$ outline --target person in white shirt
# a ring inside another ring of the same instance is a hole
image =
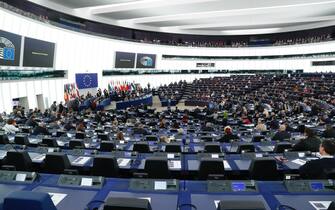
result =
[[[16,123],[14,119],[8,119],[6,125],[2,128],[5,132],[7,134],[14,134],[19,131],[19,127],[18,129],[15,125],[16,125]]]

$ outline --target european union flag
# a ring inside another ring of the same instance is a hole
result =
[[[11,61],[15,60],[15,49],[13,48],[4,48],[4,60],[13,60]]]
[[[76,74],[76,82],[78,89],[94,88],[98,87],[98,74],[96,73],[86,73],[82,74]]]

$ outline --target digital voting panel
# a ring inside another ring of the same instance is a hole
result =
[[[20,65],[20,61],[21,43],[22,37],[19,35],[4,31],[0,30],[0,66],[18,66]]]
[[[155,68],[156,66],[156,55],[154,54],[139,54],[141,53],[137,54],[137,57],[136,68]]]
[[[41,40],[25,37],[24,46],[23,66],[26,67],[38,67],[53,68],[54,66],[55,43],[43,41]]]

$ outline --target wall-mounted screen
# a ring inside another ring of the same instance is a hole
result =
[[[115,63],[115,68],[134,68],[135,64],[135,58],[136,54],[135,53],[123,52],[116,52]]]
[[[24,47],[24,51],[23,66],[26,67],[40,67],[53,68],[54,66],[55,43],[48,42],[30,38],[25,37]]]
[[[21,36],[15,34],[0,30],[0,66],[18,66],[20,65],[20,61],[21,41]]]
[[[312,66],[334,66],[335,64],[335,60],[328,60],[324,61],[312,61]]]
[[[155,68],[156,64],[156,55],[152,54],[137,54],[137,57],[136,68]]]

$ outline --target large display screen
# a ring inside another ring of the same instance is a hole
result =
[[[135,53],[123,52],[116,52],[115,63],[115,68],[134,68],[135,64],[135,58],[136,54]]]
[[[152,54],[137,54],[137,57],[136,68],[155,68],[156,60],[156,55]]]
[[[35,39],[25,37],[24,47],[24,51],[23,66],[26,67],[40,67],[53,68],[54,66],[54,62],[55,44],[53,43]]]
[[[21,36],[15,34],[0,30],[0,66],[18,66],[20,65],[20,61],[21,41]]]

